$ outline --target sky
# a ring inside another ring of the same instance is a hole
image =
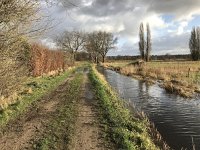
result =
[[[51,47],[55,47],[54,39],[65,31],[77,30],[89,32],[100,30],[111,32],[118,38],[118,43],[116,49],[110,51],[107,55],[139,55],[138,43],[139,39],[138,37],[139,27],[141,22],[150,24],[152,37],[152,55],[179,54],[189,54],[190,52],[188,44],[189,43],[190,33],[193,26],[199,26],[200,22],[200,0],[71,0],[70,2],[66,0],[57,0],[60,1],[50,5],[43,1],[41,3],[41,11],[43,15],[48,16],[51,21],[52,28],[40,38],[40,41],[47,46]]]

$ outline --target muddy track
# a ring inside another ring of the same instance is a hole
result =
[[[33,104],[29,107],[27,112],[8,124],[7,126],[2,132],[0,136],[0,150],[17,150],[32,149],[30,148],[34,140],[40,137],[45,130],[47,124],[55,117],[56,117],[56,112],[60,105],[62,105],[62,101],[65,95],[65,91],[69,88],[68,83],[71,79],[69,77],[64,83],[60,85],[57,89],[46,95],[38,101]]]
[[[56,141],[48,141],[56,147],[51,147],[50,143],[49,148],[59,150],[63,149],[76,150],[89,150],[93,149],[98,150],[104,150],[113,149],[105,139],[102,135],[104,134],[101,128],[99,109],[98,102],[95,97],[90,81],[88,79],[87,74],[84,70],[84,81],[80,89],[73,91],[77,86],[74,87],[72,83],[77,79],[74,77],[69,78],[55,90],[45,96],[30,106],[26,112],[13,121],[8,124],[6,128],[1,131],[0,140],[0,150],[16,150],[35,149],[39,141],[44,138],[53,135],[53,136],[57,134],[57,143],[53,143]],[[61,121],[70,121],[70,117],[74,117],[74,122],[69,123],[65,123],[65,125],[59,125]],[[55,119],[57,122],[59,126],[55,125],[51,128]],[[71,126],[73,126],[73,130],[71,133]],[[66,108],[67,112],[63,112],[65,109]],[[82,82],[77,83],[80,85]],[[73,112],[68,112],[71,110]],[[61,116],[64,115],[64,118]]]
[[[110,146],[102,136],[103,132],[101,128],[100,127],[100,123],[97,100],[95,98],[94,93],[92,89],[93,88],[86,74],[85,75],[85,81],[83,86],[82,95],[82,99],[80,100],[79,107],[79,113],[76,124],[76,129],[72,144],[71,144],[69,149],[72,150],[92,150],[90,149],[97,150],[106,150],[113,149]]]

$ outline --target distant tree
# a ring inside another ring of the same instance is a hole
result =
[[[147,34],[146,40],[145,41],[144,28],[143,23],[140,24],[139,33],[139,45],[140,55],[142,59],[148,62],[149,61],[150,61],[151,52],[152,48],[151,35],[151,33],[149,23],[146,24],[146,28]]]
[[[92,58],[97,64],[99,60],[99,56],[101,56],[103,64],[105,61],[106,56],[108,52],[108,51],[114,48],[115,48],[115,44],[117,43],[117,38],[114,38],[113,34],[108,32],[102,31],[98,31],[88,34],[87,41],[85,46],[88,53],[90,53],[91,58]]]
[[[63,34],[56,39],[57,45],[61,47],[63,51],[69,51],[71,54],[73,60],[77,59],[76,58],[76,56],[77,52],[83,50],[83,47],[86,39],[85,38],[85,34],[83,32],[77,31],[65,31]]]
[[[109,50],[114,49],[115,47],[116,42],[117,44],[117,38],[114,38],[113,34],[108,32],[104,32],[106,31],[102,32],[101,31],[97,33],[98,37],[100,41],[98,41],[102,44],[99,46],[102,46],[98,49],[100,50],[98,51],[102,58],[102,62],[104,63],[105,62],[105,58]]]
[[[149,60],[150,62],[151,49],[152,49],[151,45],[152,47],[151,38],[151,33],[149,25],[149,23],[147,23],[146,27],[147,31],[147,35],[146,48],[146,55],[145,55],[147,63]]]
[[[189,42],[189,49],[190,47],[191,56],[192,60],[196,61],[199,60],[200,56],[200,29],[199,27],[195,28],[197,27],[194,27],[191,32],[191,36]]]
[[[145,47],[146,43],[145,45],[146,41],[145,43],[144,32],[144,28],[143,23],[140,24],[139,33],[139,40],[140,38],[139,43],[139,48],[141,57],[144,61],[145,57]]]
[[[85,46],[85,50],[89,53],[90,59],[92,62],[97,63],[98,63],[99,54],[98,51],[99,46],[98,41],[98,40],[97,36],[95,32],[91,33],[90,32],[87,36]]]
[[[76,61],[88,61],[89,55],[87,52],[83,51],[79,52],[78,52],[76,56]]]
[[[166,53],[165,56],[165,60],[170,60],[171,56],[171,54],[170,53]]]

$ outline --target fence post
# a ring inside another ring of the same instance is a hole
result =
[[[190,76],[190,67],[188,70],[188,79]]]

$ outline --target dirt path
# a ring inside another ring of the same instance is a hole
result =
[[[105,143],[105,139],[102,138],[102,132],[103,132],[100,128],[98,109],[97,102],[95,99],[92,89],[92,86],[88,79],[88,78],[85,74],[85,81],[83,91],[83,96],[80,102],[79,107],[79,114],[77,120],[76,127],[76,131],[73,143],[72,144],[70,147],[70,150],[106,150],[110,149]]]
[[[66,85],[68,85],[69,79],[66,81],[55,90],[49,94],[45,96],[39,101],[35,103],[31,106],[30,107],[26,114],[23,115],[14,121],[9,123],[9,125],[4,130],[0,136],[0,150],[19,150],[30,149],[30,147],[34,140],[42,134],[45,129],[46,125],[52,118],[56,116],[56,111],[62,101],[62,97],[64,92],[67,88],[70,88]]]
[[[56,148],[48,147],[51,149],[62,150],[60,149],[79,150],[109,150],[112,146],[104,139],[102,135],[104,134],[100,126],[101,126],[99,117],[98,107],[99,107],[94,95],[90,81],[88,80],[87,73],[84,73],[84,82],[80,89],[75,90],[77,86],[72,86],[76,79],[75,77],[69,78],[61,85],[57,89],[53,91],[49,94],[45,96],[40,100],[36,102],[31,106],[29,107],[27,112],[19,117],[14,121],[10,122],[0,135],[0,150],[16,150],[35,149],[34,145],[44,137],[53,135],[53,136],[57,134],[59,136],[56,136],[58,142],[54,145],[58,147]],[[68,118],[74,117],[75,120],[68,124]],[[55,123],[56,119],[58,124],[53,126],[54,128],[50,128],[53,121]],[[74,132],[70,133],[71,127],[73,125]],[[60,125],[63,121],[67,121],[64,125]],[[48,141],[53,144],[56,141]],[[66,112],[61,110],[65,110],[66,107]],[[82,85],[80,81],[79,85]],[[64,114],[64,118],[62,117]]]

